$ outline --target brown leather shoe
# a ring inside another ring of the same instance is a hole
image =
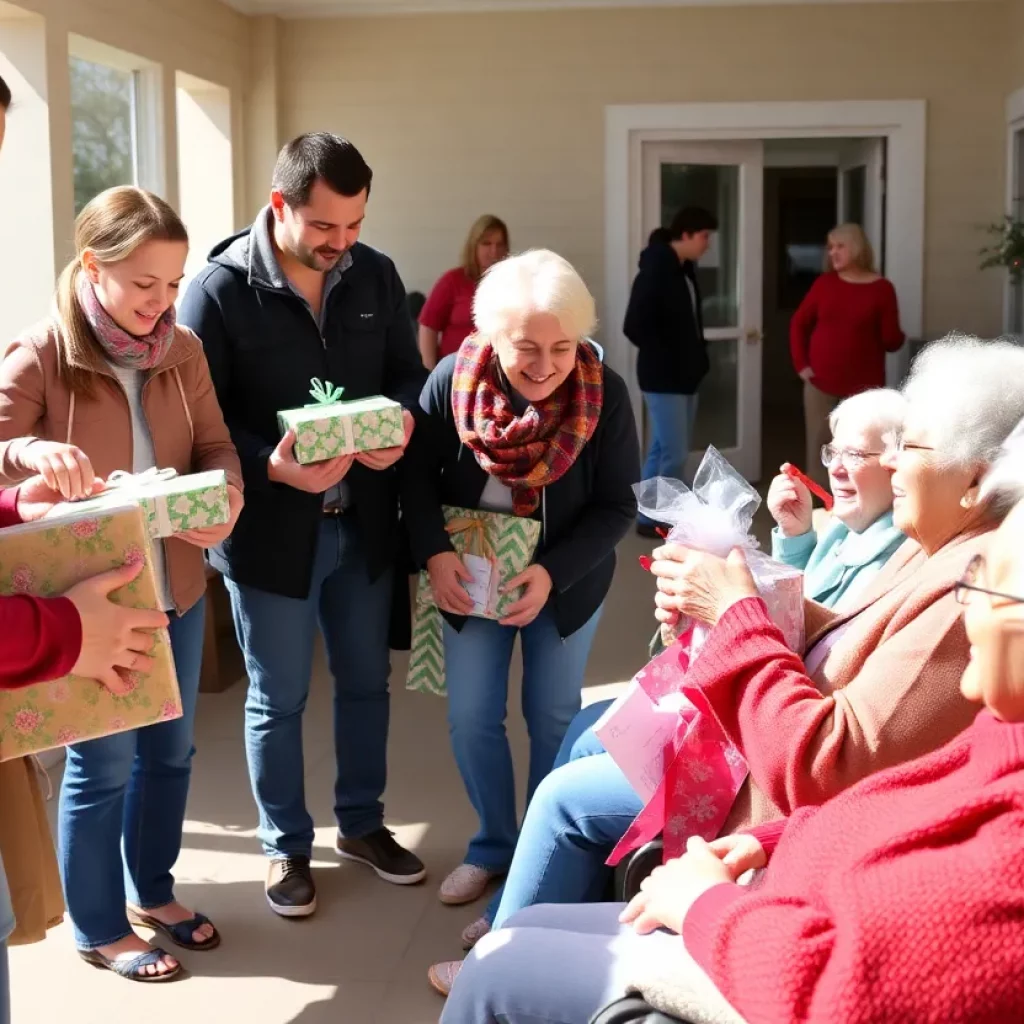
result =
[[[316,911],[316,891],[311,871],[309,857],[292,856],[271,859],[266,884],[266,898],[271,909],[278,915],[290,918],[311,916]]]

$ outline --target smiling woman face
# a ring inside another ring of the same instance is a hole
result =
[[[575,364],[577,340],[568,337],[557,318],[551,313],[534,313],[525,318],[521,329],[510,336],[494,340],[494,345],[501,367],[514,390],[531,403],[539,402],[553,394],[569,376]]]

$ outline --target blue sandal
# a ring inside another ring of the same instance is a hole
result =
[[[127,907],[129,923],[150,929],[164,936],[179,947],[192,951],[209,951],[220,945],[221,936],[208,917],[200,913],[185,921],[170,925],[160,921],[156,918],[132,907]],[[210,924],[214,931],[209,939],[197,943],[193,938],[193,933],[205,924]]]
[[[107,958],[96,950],[78,950],[79,956],[87,963],[99,969],[109,970],[128,980],[144,983],[167,982],[179,978],[183,973],[183,968],[180,962],[173,968],[162,973],[148,974],[144,969],[149,966],[158,966],[163,959],[170,955],[158,947],[155,947],[131,959],[122,959],[118,960]]]

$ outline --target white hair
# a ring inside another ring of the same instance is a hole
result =
[[[1020,501],[1024,500],[1024,420],[1022,420],[1008,437],[993,465],[983,482],[981,496],[1000,512],[1006,513]]]
[[[944,339],[927,346],[915,361],[903,391],[909,416],[924,426],[938,454],[948,462],[963,468],[994,462],[1007,438],[1024,416],[1024,348],[1006,340],[984,341],[972,336],[951,334]]]
[[[829,417],[829,426],[833,436],[837,431],[840,421],[853,422],[866,431],[875,431],[882,435],[900,430],[903,425],[906,409],[906,401],[900,392],[892,389],[878,388],[863,392],[846,399],[838,405]]]
[[[597,324],[595,301],[580,276],[568,261],[550,250],[531,250],[497,263],[487,271],[477,288],[473,304],[473,317],[476,328],[482,335],[490,337],[514,337],[522,331],[525,320],[534,314],[549,314],[554,316],[567,336],[576,341],[582,340],[594,330]]]

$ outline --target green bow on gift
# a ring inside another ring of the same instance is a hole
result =
[[[341,400],[344,388],[335,386],[329,381],[322,381],[315,377],[310,379],[312,386],[309,393],[316,401],[306,404],[306,408],[337,403]]]

